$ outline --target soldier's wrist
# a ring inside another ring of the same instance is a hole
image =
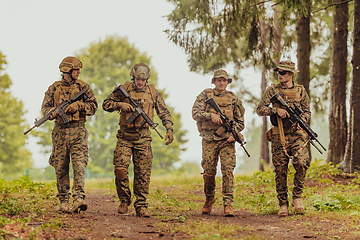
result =
[[[271,110],[272,115],[277,114],[277,111],[278,107],[273,107]]]

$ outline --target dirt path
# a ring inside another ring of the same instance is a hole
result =
[[[127,215],[121,215],[117,213],[118,202],[115,195],[107,193],[102,189],[97,190],[91,190],[87,194],[88,210],[79,214],[60,214],[55,209],[43,215],[33,219],[28,225],[28,230],[19,230],[18,237],[23,236],[25,239],[29,237],[28,233],[36,227],[50,221],[56,221],[60,222],[60,226],[53,227],[53,230],[44,230],[38,231],[35,239],[190,239],[194,236],[182,231],[174,232],[173,229],[186,224],[194,225],[194,223],[203,224],[220,223],[224,228],[231,226],[235,229],[232,234],[231,239],[304,239],[308,238],[321,239],[360,239],[360,233],[340,221],[332,222],[326,219],[316,219],[306,216],[290,216],[287,218],[280,218],[275,215],[256,215],[244,210],[235,210],[235,218],[227,218],[223,217],[223,208],[217,207],[210,216],[205,216],[193,210],[181,214],[186,218],[185,222],[179,221],[178,216],[171,216],[165,220],[158,215],[162,214],[157,210],[150,207],[149,210],[153,215],[150,219],[136,217],[133,206]],[[220,231],[209,228],[208,236],[216,236]],[[2,229],[12,227],[8,225]],[[206,239],[206,234],[204,235],[203,239]],[[218,239],[221,239],[221,233]]]

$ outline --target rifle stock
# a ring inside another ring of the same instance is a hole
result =
[[[235,122],[234,120],[230,120],[228,116],[222,112],[221,108],[218,105],[213,97],[211,97],[205,101],[205,103],[210,105],[214,110],[220,114],[220,117],[223,123],[223,126],[220,127],[216,132],[216,133],[218,136],[224,133],[225,132],[231,132],[234,138],[241,146],[245,152],[248,157],[250,157],[250,155],[246,149],[244,145],[247,143],[243,141],[242,140],[239,135],[241,133],[236,132],[235,127]]]

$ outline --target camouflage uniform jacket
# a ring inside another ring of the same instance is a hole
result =
[[[172,128],[173,123],[172,120],[171,115],[166,105],[162,95],[159,91],[155,89],[156,95],[154,102],[154,107],[158,116],[162,122],[163,126],[167,129]],[[119,102],[124,102],[125,98],[122,94],[117,91],[113,91],[103,102],[102,108],[106,111],[111,112],[119,110],[118,105]],[[146,86],[142,89],[136,89],[137,92],[145,92]]]
[[[281,84],[275,84],[277,85],[272,85],[270,86],[263,92],[261,101],[260,101],[256,110],[257,114],[260,116],[270,116],[277,113],[277,108],[279,108],[274,106],[270,107],[269,107],[271,103],[270,98],[278,91],[286,90],[289,88],[287,88]],[[300,107],[304,112],[301,116],[306,122],[308,122],[310,118],[311,114],[310,107],[310,102],[309,97],[304,87],[301,85],[293,82],[293,86],[289,89],[299,89],[300,100],[298,103]]]
[[[84,102],[85,105],[84,110],[80,111],[79,118],[69,123],[76,122],[86,122],[86,116],[94,115],[98,107],[98,105],[94,94],[92,90],[88,84],[80,80],[76,80],[69,83],[67,83],[63,80],[60,81],[57,81],[49,87],[47,91],[45,92],[45,96],[43,100],[41,111],[42,111],[43,115],[47,114],[52,108],[57,107],[55,103],[54,95],[56,90],[63,87],[71,89],[75,89],[76,92],[80,91],[80,88],[85,90],[85,92],[88,97]],[[68,99],[73,96],[66,96],[66,92],[63,96],[59,96],[63,99]],[[57,117],[55,121],[56,123],[62,122],[61,118]],[[71,115],[68,119],[74,119]],[[75,95],[76,93],[70,94]],[[70,116],[71,114],[66,113]]]
[[[236,124],[235,128],[237,132],[241,132],[244,128],[244,116],[245,110],[240,99],[231,91],[225,91],[224,93],[220,93],[214,89],[212,89],[214,96],[223,97],[230,95],[232,99],[233,113],[233,117]],[[212,96],[208,96],[209,89],[206,89],[200,93],[197,97],[194,103],[192,110],[192,116],[195,121],[211,121],[211,113],[205,111],[206,107],[205,101]],[[215,135],[216,130],[202,129],[199,135],[206,140],[210,141],[214,140],[218,140],[227,139],[230,135],[229,131],[219,136]]]

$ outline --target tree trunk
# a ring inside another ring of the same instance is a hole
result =
[[[297,43],[298,43],[297,49],[297,53],[298,67],[299,73],[297,73],[297,83],[298,83],[304,86],[310,97],[310,91],[309,87],[310,83],[310,54],[311,50],[310,33],[310,3],[308,3],[308,12],[307,16],[300,16],[296,24]],[[310,144],[308,144],[309,152],[309,157],[311,160],[311,153]],[[308,124],[310,125],[310,119]]]
[[[349,122],[349,124],[347,136],[347,142],[344,155],[344,158],[340,165],[339,164],[338,168],[344,170],[342,171],[346,173],[350,173],[352,172],[351,159],[352,140],[351,133],[352,133],[352,129],[353,123],[352,125],[353,119],[353,115],[352,111],[350,111]],[[351,93],[350,99],[352,98],[352,94]]]
[[[261,69],[262,73],[261,88],[261,93],[265,91],[267,86],[266,72],[265,65],[265,57],[266,53],[267,37],[268,29],[267,27],[264,19],[261,19],[260,22],[261,35],[262,55],[262,62]],[[260,171],[264,171],[264,164],[268,164],[270,163],[269,154],[269,145],[267,139],[266,141],[265,133],[267,130],[267,121],[266,117],[262,117],[263,121],[262,129],[261,144],[260,154],[259,169]]]
[[[356,170],[360,170],[360,123],[360,63],[360,50],[359,52],[360,46],[360,0],[355,0],[354,3],[354,41],[353,46],[354,52],[352,61],[353,69],[353,75],[351,91],[350,110],[352,113],[352,120],[350,124],[352,124],[351,139],[352,137],[351,152],[351,162],[352,160],[351,168],[352,172]]]
[[[336,6],[333,21],[333,32],[332,55],[332,72],[330,85],[331,93],[331,97],[329,117],[329,132],[330,142],[329,142],[327,162],[330,162],[335,165],[341,162],[344,158],[347,135],[347,124],[346,101],[346,91],[347,69],[347,49],[348,27],[347,29],[348,21],[348,3],[344,3]],[[344,0],[337,0],[338,4]]]
[[[297,51],[298,67],[299,73],[297,73],[297,83],[298,83],[304,86],[309,95],[310,95],[309,89],[310,77],[310,53],[311,49],[310,34],[310,15],[306,16],[303,16],[298,19],[296,29],[298,48],[297,46]]]

